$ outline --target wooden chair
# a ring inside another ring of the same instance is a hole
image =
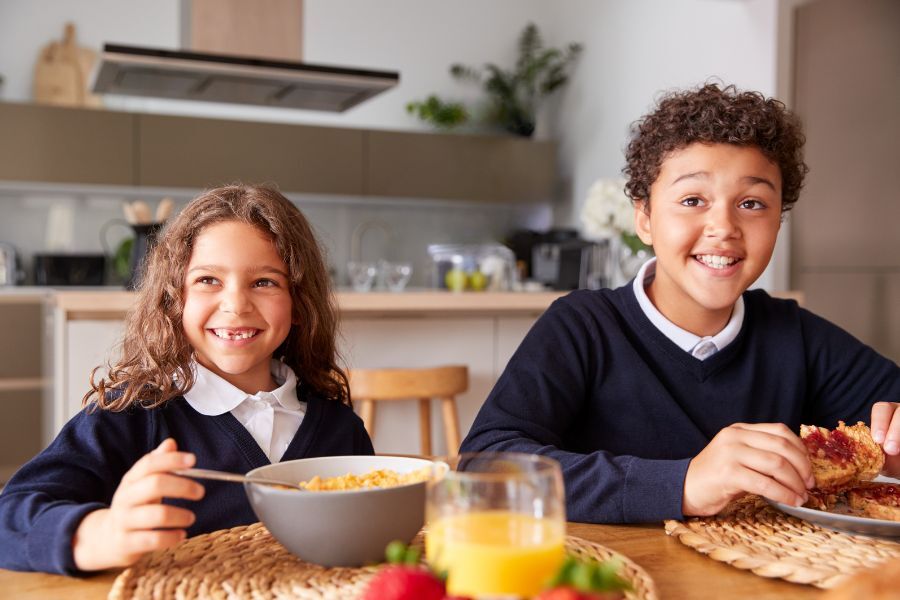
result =
[[[359,413],[370,436],[375,436],[375,402],[417,399],[419,404],[419,419],[422,455],[431,455],[431,399],[436,398],[441,400],[444,429],[449,456],[455,456],[461,443],[455,396],[467,391],[469,382],[467,366],[443,366],[432,368],[408,369],[352,369],[349,374],[352,401],[359,403]]]

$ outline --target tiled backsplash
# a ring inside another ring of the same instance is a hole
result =
[[[301,208],[313,225],[327,254],[327,259],[339,286],[347,285],[346,264],[351,257],[351,237],[361,224],[375,221],[388,227],[392,240],[388,239],[381,227],[373,226],[360,238],[359,253],[363,260],[383,259],[412,262],[414,270],[410,286],[426,285],[429,260],[426,248],[429,243],[502,241],[512,230],[519,228],[545,229],[550,226],[552,218],[550,205],[519,205],[475,203],[421,199],[288,195],[291,200]],[[196,190],[177,190],[49,185],[25,183],[13,184],[5,183],[0,186],[0,241],[14,245],[22,257],[27,276],[25,284],[33,283],[32,256],[45,251],[104,252],[104,242],[111,253],[130,232],[125,224],[121,206],[123,202],[142,199],[154,208],[161,198],[168,196],[175,200],[177,212],[196,194]]]

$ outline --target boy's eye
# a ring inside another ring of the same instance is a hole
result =
[[[684,206],[693,207],[697,207],[702,205],[703,201],[700,197],[693,196],[682,199],[680,203]]]
[[[755,210],[759,210],[765,208],[765,204],[759,200],[755,199],[746,199],[741,202],[740,207],[746,209]]]

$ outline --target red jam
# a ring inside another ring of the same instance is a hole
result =
[[[828,438],[822,435],[821,431],[817,429],[804,438],[804,442],[810,454],[820,458],[824,458],[841,465],[853,462],[856,448],[856,443],[850,438],[838,430],[833,431]]]
[[[900,506],[900,487],[890,484],[872,484],[858,491],[863,497],[874,501],[881,505]]]

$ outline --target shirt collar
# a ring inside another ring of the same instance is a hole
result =
[[[192,408],[201,414],[209,416],[221,415],[234,409],[250,396],[277,402],[283,408],[296,411],[302,407],[297,396],[297,378],[292,369],[280,361],[272,359],[270,366],[271,372],[279,387],[269,392],[260,391],[255,394],[246,393],[195,361],[191,364],[194,374],[194,386],[184,394],[185,399]]]
[[[736,338],[742,326],[744,315],[744,303],[742,295],[738,298],[733,309],[731,317],[725,327],[714,336],[701,337],[679,327],[666,318],[652,303],[646,293],[645,286],[650,284],[655,276],[656,260],[654,256],[641,267],[632,283],[634,293],[643,312],[655,327],[683,350],[690,353],[699,343],[709,340],[713,342],[718,350],[722,350]]]

